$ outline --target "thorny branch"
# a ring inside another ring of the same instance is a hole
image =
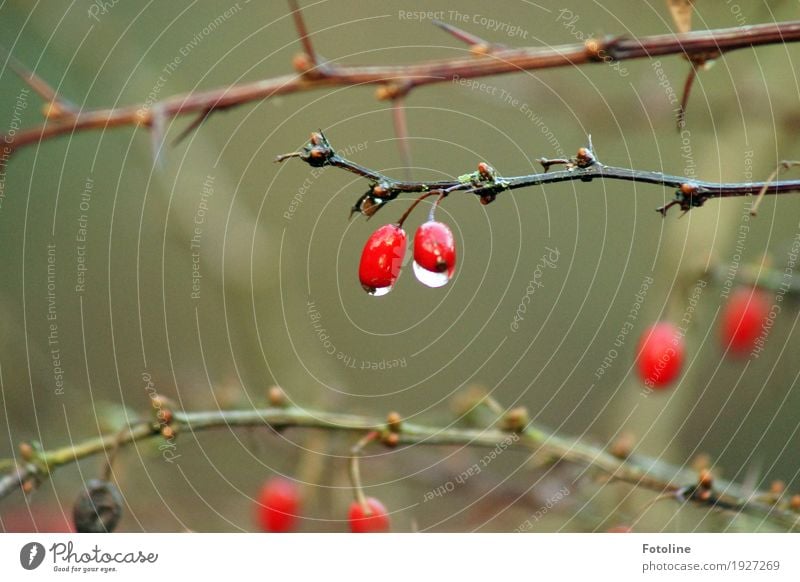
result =
[[[628,181],[658,185],[675,189],[675,199],[656,210],[664,215],[673,206],[677,206],[684,212],[703,205],[708,199],[760,195],[774,195],[800,192],[800,180],[777,181],[770,179],[764,181],[740,183],[715,183],[656,172],[604,165],[594,155],[590,147],[581,147],[573,159],[555,159],[541,158],[537,161],[543,166],[545,172],[513,177],[503,177],[484,162],[479,163],[477,171],[460,176],[456,180],[432,181],[409,181],[393,179],[377,171],[361,166],[338,155],[322,132],[313,132],[309,142],[299,151],[281,155],[276,158],[277,163],[296,156],[313,167],[334,166],[367,178],[370,183],[369,190],[358,199],[352,210],[370,216],[402,193],[419,193],[426,197],[436,192],[444,196],[460,191],[478,196],[483,204],[489,204],[502,192],[523,188],[576,180],[589,182],[595,179]],[[563,165],[565,170],[549,171],[553,165]]]
[[[0,136],[0,168],[6,164],[11,154],[23,147],[59,136],[123,126],[147,128],[153,135],[153,144],[161,144],[167,121],[188,114],[194,119],[180,137],[196,128],[216,112],[272,97],[335,86],[377,85],[377,98],[395,101],[395,123],[402,123],[402,99],[415,88],[460,78],[471,78],[541,69],[681,54],[692,62],[742,48],[796,42],[800,39],[800,20],[673,34],[654,35],[639,38],[613,37],[590,39],[585,42],[551,47],[510,48],[488,42],[448,24],[438,23],[443,29],[471,47],[471,55],[398,66],[349,66],[321,60],[313,47],[296,0],[290,6],[304,52],[294,58],[293,63],[296,73],[208,90],[175,95],[151,104],[144,103],[105,109],[79,109],[58,94],[43,80],[9,55],[7,62],[46,102],[44,109],[45,120],[42,124],[8,135]]]
[[[261,409],[198,411],[169,411],[166,424],[162,413],[157,420],[136,420],[122,431],[103,435],[54,450],[35,450],[27,444],[22,458],[0,460],[0,499],[18,490],[29,491],[60,467],[142,441],[222,428],[263,427],[272,431],[293,427],[352,432],[388,447],[416,445],[492,448],[505,441],[509,448],[528,452],[531,457],[551,462],[564,461],[591,468],[601,477],[611,482],[621,482],[656,492],[661,496],[685,503],[753,516],[788,530],[800,528],[800,516],[792,503],[770,492],[748,491],[742,485],[715,479],[713,489],[705,482],[698,482],[696,472],[627,451],[609,450],[582,440],[563,437],[533,425],[519,408],[500,412],[504,414],[495,425],[485,428],[461,428],[454,425],[437,426],[400,422],[396,413],[390,413],[386,419],[325,411],[272,405]],[[508,436],[517,433],[519,438],[509,442]]]

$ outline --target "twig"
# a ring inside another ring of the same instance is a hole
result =
[[[775,170],[769,176],[756,196],[756,200],[750,211],[751,216],[756,216],[761,202],[766,192],[768,187],[782,170],[787,170],[800,164],[798,161],[793,161],[785,160],[780,162]]]
[[[275,161],[281,162],[291,157],[297,157],[315,167],[334,166],[364,177],[370,181],[370,189],[359,198],[354,208],[369,216],[402,193],[422,193],[427,195],[435,191],[450,193],[460,191],[478,196],[485,205],[492,202],[499,193],[517,189],[569,181],[589,182],[595,179],[628,181],[658,185],[675,189],[675,199],[656,210],[664,215],[673,206],[677,206],[684,212],[703,205],[708,199],[747,196],[755,194],[772,195],[800,192],[800,180],[795,180],[736,183],[720,183],[703,181],[656,172],[604,165],[597,160],[589,148],[580,148],[573,159],[538,159],[545,172],[513,177],[498,176],[493,169],[489,172],[481,169],[489,167],[484,163],[479,164],[478,171],[460,176],[454,181],[412,181],[396,180],[376,171],[359,165],[337,155],[333,148],[322,133],[314,133],[302,150],[278,156]],[[551,166],[562,163],[567,169],[550,172]]]
[[[468,56],[422,62],[417,64],[390,66],[349,66],[316,62],[317,54],[309,54],[295,62],[297,73],[203,91],[174,95],[151,105],[137,104],[117,108],[70,111],[46,119],[44,123],[18,132],[13,136],[0,135],[0,142],[4,142],[4,159],[23,147],[60,136],[90,130],[101,130],[125,126],[154,128],[154,110],[159,112],[161,123],[183,115],[196,117],[195,125],[216,111],[277,96],[335,86],[379,85],[378,98],[393,100],[408,93],[414,88],[461,78],[473,78],[541,69],[672,55],[682,55],[690,59],[695,55],[726,52],[743,48],[796,42],[800,40],[800,21],[781,22],[675,34],[667,34],[633,38],[612,37],[604,39],[591,39],[583,44],[572,44],[550,47],[504,48],[493,44],[491,51]],[[305,27],[296,9],[294,15],[306,52],[313,51]],[[34,87],[50,87],[43,81],[31,73],[22,77]]]
[[[304,50],[310,62],[316,65],[319,63],[318,57],[313,47],[299,4],[297,0],[289,0],[289,4],[290,8],[298,35]]]
[[[677,500],[696,480],[696,474],[688,469],[669,465],[638,454],[619,459],[601,447],[578,439],[566,438],[529,425],[508,448],[526,450],[535,455],[589,466],[612,480],[626,483],[662,494],[674,494]],[[385,419],[309,409],[271,407],[262,409],[185,412],[174,411],[171,424],[177,434],[222,428],[267,427],[273,429],[310,428],[384,435],[393,431]],[[12,459],[0,460],[0,464],[13,467],[0,480],[0,499],[21,488],[20,484],[30,481],[39,482],[59,468],[85,458],[104,453],[115,446],[123,447],[135,442],[157,438],[164,428],[158,422],[143,420],[133,424],[123,433],[114,432],[61,448],[37,453],[32,461],[17,465]],[[709,500],[689,496],[688,501],[701,505],[755,516],[789,530],[800,528],[800,517],[783,502],[771,502],[769,494],[764,492],[749,492],[739,485],[720,480],[716,482],[718,493]],[[491,448],[508,441],[509,432],[498,428],[467,429],[450,426],[428,426],[404,422],[392,445],[463,446]]]

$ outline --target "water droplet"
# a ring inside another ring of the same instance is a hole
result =
[[[415,261],[413,264],[413,270],[416,277],[419,281],[429,287],[436,288],[444,286],[450,280],[447,271],[439,273],[427,270],[422,267]]]
[[[387,286],[389,287],[377,288],[368,291],[369,294],[376,297],[383,296],[387,294],[391,291],[393,287],[391,286]]]

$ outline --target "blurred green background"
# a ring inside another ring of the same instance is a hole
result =
[[[705,452],[720,475],[763,488],[776,478],[799,490],[796,305],[786,300],[759,359],[726,359],[717,337],[724,288],[715,282],[702,290],[687,333],[688,361],[680,382],[670,390],[645,396],[633,369],[638,334],[657,319],[681,320],[703,265],[760,264],[765,255],[780,269],[800,225],[800,196],[767,199],[752,222],[744,199],[713,201],[683,217],[662,218],[652,210],[673,196],[660,188],[618,182],[570,183],[506,193],[488,207],[469,196],[451,196],[438,211],[456,235],[460,262],[452,284],[437,290],[421,287],[407,268],[392,293],[380,299],[364,294],[356,276],[361,247],[373,229],[400,216],[408,201],[397,201],[370,221],[346,216],[367,182],[333,168],[316,176],[301,162],[271,163],[276,154],[298,149],[318,127],[357,163],[403,178],[389,103],[375,100],[375,87],[341,87],[275,98],[220,112],[178,146],[167,145],[156,163],[147,131],[123,128],[77,133],[20,150],[7,167],[0,213],[0,247],[4,250],[0,286],[2,402],[0,456],[10,457],[20,441],[39,440],[47,449],[80,440],[150,411],[150,387],[189,410],[262,406],[269,386],[278,383],[298,405],[382,416],[392,409],[419,423],[453,423],[452,397],[478,384],[505,406],[527,405],[536,423],[604,445],[623,432],[636,434],[636,451],[680,465]],[[591,135],[597,155],[608,164],[728,181],[763,180],[781,159],[798,158],[798,45],[778,45],[731,52],[700,75],[692,91],[685,133],[676,132],[674,93],[680,94],[689,64],[679,57],[528,72],[482,79],[484,88],[445,82],[415,90],[406,101],[415,179],[450,179],[486,161],[506,176],[538,171],[536,157],[570,155]],[[81,109],[118,106],[286,74],[300,46],[284,2],[3,3],[0,9],[2,46]],[[770,524],[667,502],[648,507],[655,494],[597,480],[573,467],[537,468],[523,452],[505,452],[485,470],[443,497],[424,503],[425,494],[457,476],[480,458],[479,450],[425,447],[388,451],[376,446],[361,465],[367,491],[392,509],[395,531],[513,531],[568,483],[571,493],[532,525],[531,531],[594,531],[627,524],[644,531],[769,530]],[[155,442],[126,448],[115,462],[115,476],[126,500],[121,531],[253,531],[254,497],[265,478],[279,473],[305,481],[302,531],[343,531],[351,494],[345,460],[356,436],[291,429],[277,435],[256,429],[178,435],[173,463],[165,462]],[[333,63],[395,64],[465,55],[466,47],[411,11],[443,11],[442,19],[494,42],[517,46],[574,43],[582,36],[670,33],[674,28],[663,1],[553,2],[331,2],[302,3],[316,49]],[[96,458],[60,470],[27,499],[18,494],[0,502],[0,530],[64,529],[82,482],[102,471],[104,459]],[[796,2],[698,2],[694,28],[716,28],[797,18]],[[13,73],[3,55],[0,70],[0,129],[41,123],[40,101]],[[517,331],[510,326],[546,248],[558,250],[558,264],[546,270]],[[620,347],[614,344],[646,277],[654,278],[632,330]],[[308,305],[312,303],[336,353],[316,335]],[[64,391],[55,386],[52,347],[59,349]],[[170,143],[191,119],[170,120],[166,139]],[[425,205],[411,216],[405,230],[411,234],[427,213]],[[595,375],[612,348],[618,354],[600,379]],[[77,291],[79,258],[85,258],[85,288]],[[49,345],[52,297],[58,344]],[[48,245],[54,245],[55,266],[48,282]]]

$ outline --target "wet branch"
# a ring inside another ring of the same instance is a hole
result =
[[[232,429],[248,427],[262,427],[271,431],[290,428],[311,428],[354,433],[391,447],[412,445],[493,448],[502,443],[550,462],[564,461],[589,468],[605,480],[622,482],[651,491],[679,502],[750,515],[789,530],[800,527],[800,515],[791,509],[788,501],[777,498],[768,492],[748,491],[740,485],[721,480],[715,481],[713,489],[698,479],[697,473],[686,468],[674,466],[637,454],[622,454],[579,439],[563,437],[531,424],[526,418],[519,423],[514,410],[506,412],[496,425],[481,429],[417,424],[401,421],[395,412],[384,419],[373,417],[294,407],[271,406],[263,409],[199,411],[195,412],[169,411],[168,420],[137,420],[120,432],[106,434],[57,449],[36,451],[26,444],[22,458],[0,460],[0,499],[18,490],[30,491],[60,467],[94,456],[107,456],[133,443],[214,429]],[[514,432],[520,437],[510,441],[508,436]]]
[[[439,192],[445,196],[457,191],[477,195],[483,204],[491,203],[500,193],[517,189],[571,181],[591,182],[596,179],[625,181],[657,185],[675,190],[674,200],[656,210],[665,215],[671,206],[676,206],[685,212],[693,208],[702,206],[708,199],[748,196],[776,195],[800,192],[800,180],[773,180],[739,183],[717,183],[661,173],[606,165],[598,161],[589,147],[580,147],[575,157],[567,159],[540,158],[538,162],[543,166],[544,172],[512,177],[502,176],[484,162],[479,163],[477,171],[460,176],[455,180],[433,181],[415,181],[397,180],[348,160],[338,155],[322,132],[313,132],[309,142],[299,151],[277,156],[276,161],[282,162],[290,158],[298,158],[314,167],[334,166],[368,179],[370,183],[369,190],[358,199],[352,210],[370,216],[402,193],[417,193],[428,195],[432,192]],[[564,166],[563,170],[549,171],[555,165]]]

